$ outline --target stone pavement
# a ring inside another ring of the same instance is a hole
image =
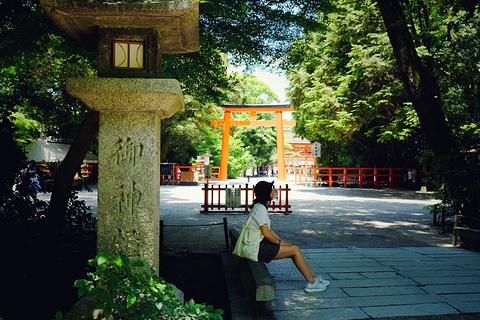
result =
[[[290,260],[273,261],[267,266],[275,280],[277,289],[276,299],[270,303],[270,313],[260,315],[253,313],[238,283],[228,283],[233,320],[286,319],[382,319],[388,317],[399,319],[480,319],[480,253],[452,247],[450,235],[437,232],[431,225],[431,216],[423,207],[435,203],[428,195],[398,190],[380,189],[330,188],[310,188],[292,185],[293,215],[271,215],[273,228],[290,242],[298,244],[312,268],[331,283],[327,291],[315,293],[305,293],[303,289],[306,282]],[[161,217],[167,225],[212,223],[221,221],[223,215],[214,214],[204,215],[199,213],[203,197],[200,187],[161,186]],[[224,245],[223,231],[215,227],[179,228],[166,228],[167,245],[176,250],[222,250]],[[242,215],[228,215],[229,225],[240,227],[246,217]],[[79,198],[86,197],[94,207],[95,194],[82,192]]]
[[[440,235],[424,227],[431,221],[429,215],[423,216],[408,206],[415,199],[396,199],[392,196],[382,200],[380,196],[368,206],[373,210],[367,210],[361,205],[354,205],[358,212],[376,216],[366,223],[353,214],[349,219],[357,221],[357,225],[379,224],[379,235],[386,231],[403,236],[407,234],[413,237],[425,236],[431,240],[430,246],[420,247],[395,247],[394,242],[382,241],[386,248],[359,248],[351,244],[346,248],[331,248],[301,249],[309,264],[318,274],[332,282],[325,292],[307,293],[303,290],[306,283],[290,259],[273,261],[267,265],[275,281],[277,289],[276,299],[270,303],[270,312],[266,314],[255,314],[239,283],[229,283],[230,306],[233,320],[264,319],[275,319],[279,320],[304,319],[338,320],[347,319],[375,319],[397,317],[413,319],[435,319],[434,316],[447,316],[443,319],[480,319],[480,253],[452,247],[450,236]],[[327,195],[339,190],[347,194],[352,191],[351,202],[369,202],[371,195],[358,199],[362,191],[338,188],[323,190]],[[392,220],[379,217],[391,214],[392,207],[385,203],[396,202],[404,209],[397,208],[398,212]],[[305,197],[301,204],[309,204],[307,211],[314,209],[321,200],[317,198],[311,203]],[[409,231],[397,231],[395,224],[411,226]],[[345,199],[335,195],[337,203],[334,207],[343,207]],[[402,214],[406,207],[412,217],[404,219]],[[312,193],[311,189],[292,187],[304,193]],[[301,223],[296,225],[298,232],[304,219],[296,217]],[[431,204],[427,198],[422,198],[425,205]],[[414,223],[422,220],[424,226]],[[362,228],[357,228],[356,232],[363,233]],[[374,212],[377,208],[382,208],[380,213]],[[330,220],[329,226],[337,225]],[[337,215],[343,210],[336,210]],[[375,190],[369,190],[370,195]]]
[[[302,290],[306,282],[290,260],[274,261],[267,265],[277,284],[277,298],[270,304],[274,318],[278,320],[287,319],[362,319],[407,316],[452,315],[458,315],[462,313],[480,313],[480,253],[457,248],[435,247],[409,247],[405,248],[358,248],[307,249],[303,251],[311,267],[331,283],[326,292],[306,293]],[[248,319],[240,314],[232,319]]]

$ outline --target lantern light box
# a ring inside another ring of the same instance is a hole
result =
[[[118,69],[144,69],[144,42],[122,41],[115,40],[117,41],[113,41],[113,68]]]

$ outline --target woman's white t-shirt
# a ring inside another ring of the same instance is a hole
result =
[[[269,230],[270,230],[270,221],[266,207],[262,204],[258,203],[257,202],[251,210],[252,219],[250,219],[249,226],[250,228],[255,229],[260,229],[261,226],[267,225]]]

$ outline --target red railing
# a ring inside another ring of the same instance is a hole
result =
[[[312,183],[316,186],[318,184],[328,184],[329,188],[335,185],[342,185],[346,187],[349,185],[357,185],[360,187],[370,186],[376,188],[382,185],[385,185],[391,188],[404,183],[404,177],[405,173],[403,168],[358,168],[336,167],[313,167],[303,167],[287,168],[287,170],[294,170],[295,182],[298,178],[298,183]],[[292,176],[291,172],[288,176]]]
[[[387,186],[391,188],[401,185],[405,182],[405,169],[401,168],[362,168],[340,167],[319,167],[312,166],[308,167],[287,167],[287,181],[301,184],[306,183],[311,183],[316,186],[324,184],[330,187],[337,186],[342,186],[357,185],[360,187],[372,187],[377,188],[380,186]],[[187,171],[198,172],[198,182],[206,182],[204,176],[203,166],[179,166],[175,165],[173,168],[173,174],[169,174],[161,175],[161,184],[165,183],[166,181],[170,181],[175,184],[179,184],[181,177],[181,173]],[[218,180],[218,174],[219,167],[212,167],[212,177],[208,181],[214,181]]]
[[[239,213],[248,214],[249,208],[254,198],[253,186],[251,187],[247,184],[244,187],[238,184],[238,188],[232,185],[205,185],[202,189],[204,192],[204,203],[200,212],[205,214],[212,213]],[[281,212],[287,215],[291,213],[289,201],[289,189],[288,184],[284,187],[279,186],[277,190],[278,192],[277,199],[271,202],[268,208],[270,212]],[[240,189],[240,203],[236,206],[227,206],[227,189]]]

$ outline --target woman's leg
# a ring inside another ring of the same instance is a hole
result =
[[[315,273],[311,269],[300,250],[299,246],[280,246],[280,249],[276,256],[273,260],[277,260],[287,258],[292,258],[295,265],[309,283],[315,283],[314,277],[317,277]]]

